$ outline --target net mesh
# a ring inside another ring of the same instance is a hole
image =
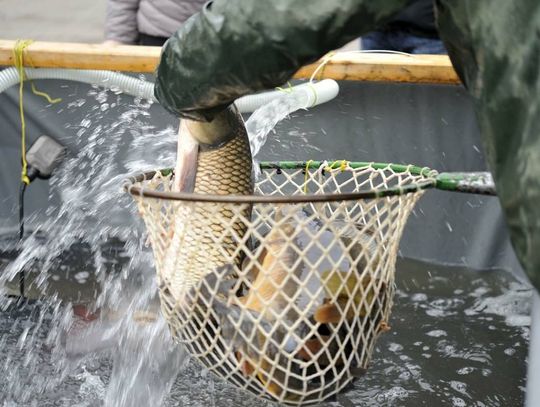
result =
[[[255,203],[191,202],[134,195],[147,228],[155,257],[162,311],[176,340],[184,344],[190,353],[209,369],[229,382],[258,396],[290,405],[318,403],[335,395],[367,370],[376,339],[383,332],[387,331],[394,289],[394,273],[399,241],[408,216],[423,192],[419,188],[417,192],[369,199],[295,203]],[[395,171],[391,165],[381,168],[370,165],[354,169],[345,164],[336,169],[323,165],[314,169],[298,168],[294,169],[268,168],[263,170],[255,190],[260,195],[346,194],[351,192],[402,190],[426,180],[424,175],[405,170]],[[133,183],[147,190],[171,192],[173,174],[158,171],[152,176]]]

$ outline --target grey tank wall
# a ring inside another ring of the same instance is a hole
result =
[[[308,159],[337,159],[405,163],[427,166],[442,171],[477,171],[486,170],[480,137],[471,102],[462,87],[452,86],[340,82],[341,92],[335,101],[310,110],[296,113],[289,119],[279,124],[258,158],[263,160]],[[474,269],[503,268],[512,271],[521,278],[525,278],[512,249],[498,199],[437,191],[427,191],[408,222],[400,247],[401,256],[444,264],[461,264]],[[72,124],[80,122],[98,102],[87,96],[91,86],[54,80],[37,82],[38,87],[54,96],[63,98],[62,103],[52,106],[28,92],[24,94],[29,145],[41,134],[53,135],[72,151],[84,147],[86,136],[77,137],[77,127]],[[17,90],[13,87],[0,96],[0,227],[4,234],[14,234],[17,227],[16,203],[20,172],[20,127],[17,102]],[[26,202],[26,214],[34,214],[36,225],[46,215],[43,209],[50,202],[59,202],[60,196],[50,196],[47,181],[37,181],[30,186]],[[177,125],[177,120],[157,105],[153,105],[144,119],[145,123],[158,129]],[[122,95],[122,103],[106,111],[103,120],[112,122],[129,107],[131,98]],[[129,225],[134,219],[120,209],[113,222]],[[129,143],[118,143],[122,152],[119,157],[132,157]],[[79,108],[66,108],[81,97],[87,101]]]

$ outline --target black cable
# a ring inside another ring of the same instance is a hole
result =
[[[26,189],[27,184],[22,181],[19,191],[19,242],[23,240],[24,234],[24,196]],[[25,274],[23,268],[19,273],[19,282],[20,294],[22,298],[24,298],[25,284]]]
[[[20,187],[19,194],[19,240],[22,240],[24,235],[24,195],[26,188],[27,184],[23,182],[22,182]]]

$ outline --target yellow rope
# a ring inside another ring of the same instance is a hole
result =
[[[324,170],[330,172],[335,169],[339,168],[340,171],[343,172],[349,167],[349,161],[345,160],[338,160],[340,161],[335,161],[331,163],[324,168]],[[309,169],[313,161],[314,160],[308,160],[306,163],[305,172],[303,192],[306,194],[307,193],[307,189],[309,176]],[[335,166],[339,165],[339,167]]]
[[[335,161],[325,167],[325,170],[329,172],[330,172],[335,169],[337,169],[336,165],[340,164],[339,165],[339,169],[341,172],[345,171],[348,167],[349,166],[349,162],[346,160],[342,160],[338,161]]]
[[[322,76],[324,72],[324,68],[329,61],[338,53],[334,51],[330,51],[332,52],[327,53],[323,59],[323,60],[317,67],[313,72],[309,80],[310,83],[314,83],[313,82],[317,74],[321,71],[321,76]]]
[[[27,168],[28,166],[26,158],[26,126],[24,112],[23,94],[24,84],[26,77],[24,70],[24,51],[34,40],[17,40],[13,50],[14,63],[20,78],[19,87],[19,111],[21,123],[21,156],[22,164],[21,181],[28,185],[31,182],[27,175]],[[37,90],[32,81],[32,92],[38,96],[44,97],[48,102],[53,104],[61,101],[61,98],[52,99],[48,94]]]
[[[309,175],[309,168],[313,160],[308,160],[306,163],[305,173],[304,186],[304,192],[306,195],[307,191],[307,186]]]
[[[57,98],[53,99],[47,93],[40,91],[36,89],[34,84],[32,80],[31,83],[31,87],[32,91],[35,95],[40,96],[46,99],[49,103],[54,104],[55,104],[62,101],[62,99],[61,98]]]
[[[27,175],[26,146],[26,127],[24,115],[23,100],[24,73],[23,60],[23,55],[24,49],[32,43],[32,40],[18,40],[15,45],[13,52],[15,65],[19,74],[20,81],[19,86],[19,109],[21,124],[21,150],[22,166],[21,181],[28,185],[31,182]]]

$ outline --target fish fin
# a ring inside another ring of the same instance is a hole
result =
[[[269,270],[272,266],[269,264],[274,264],[275,260],[265,246],[257,258],[257,264],[255,264],[250,272],[254,273],[253,282],[247,295],[242,298],[242,305],[249,309],[260,313],[264,307],[261,298],[266,298],[265,296],[271,295],[274,289],[273,285],[269,282],[271,278],[268,274]],[[261,270],[266,271],[261,273]]]
[[[252,376],[255,370],[254,366],[252,365],[250,360],[246,357],[239,351],[238,350],[235,354],[236,358],[239,363],[240,369],[243,375],[247,377],[248,377]]]
[[[307,340],[302,348],[298,352],[298,356],[302,359],[306,361],[310,360],[321,350],[323,346],[322,339],[317,338],[315,339],[311,339]]]
[[[381,321],[378,327],[378,332],[385,333],[390,331],[391,330],[391,326],[385,321]]]
[[[269,379],[267,375],[271,368],[269,363],[263,358],[260,364],[260,369],[257,370],[257,376],[264,388],[271,394],[275,397],[279,399],[284,391],[282,387],[273,380]]]
[[[175,171],[174,188],[177,192],[185,192],[190,193],[194,191],[195,186],[199,148],[199,144],[192,136],[184,120],[181,120],[180,122],[177,152],[177,163]]]
[[[317,308],[314,314],[314,320],[319,323],[323,324],[334,323],[339,323],[342,318],[342,312],[336,304],[330,303],[326,303]]]

